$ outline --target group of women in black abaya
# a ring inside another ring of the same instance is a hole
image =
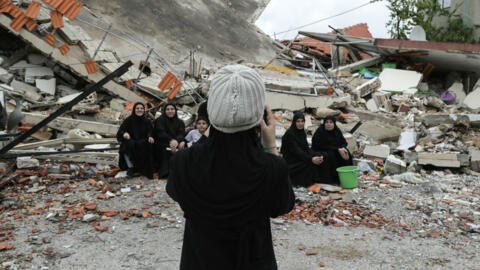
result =
[[[186,147],[185,134],[185,124],[177,117],[177,110],[174,104],[169,103],[164,106],[161,116],[156,119],[153,124],[146,116],[145,111],[145,105],[139,102],[134,105],[131,115],[124,120],[117,133],[117,139],[120,143],[119,155],[120,153],[119,166],[121,170],[128,170],[127,175],[132,176],[136,173],[141,174],[149,178],[153,178],[153,172],[157,171],[159,177],[163,178],[167,176],[169,170],[168,165],[170,157],[177,151]]]
[[[322,183],[339,184],[338,174],[336,171],[337,167],[352,165],[352,157],[347,148],[347,143],[342,133],[337,126],[334,117],[330,116],[326,117],[323,123],[316,131],[313,136],[311,149],[309,146],[304,126],[305,122],[305,116],[301,113],[296,113],[290,127],[282,138],[281,152],[288,165],[290,178],[293,185],[309,187],[315,183]]]

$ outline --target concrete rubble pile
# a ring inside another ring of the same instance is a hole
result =
[[[391,52],[374,42],[351,46],[358,38],[341,34],[302,33],[317,42],[329,42],[338,38],[345,46],[331,46],[329,53],[286,42],[275,42],[282,51],[268,64],[235,62],[255,68],[265,80],[266,102],[273,111],[276,121],[277,146],[281,146],[281,138],[290,126],[295,112],[306,113],[306,127],[309,141],[326,116],[335,115],[360,172],[358,189],[348,190],[320,183],[309,188],[295,188],[297,202],[293,212],[272,221],[275,227],[284,228],[292,221],[301,221],[309,225],[321,224],[339,227],[361,227],[381,229],[390,233],[383,241],[407,236],[441,238],[454,248],[463,248],[462,239],[480,241],[480,85],[479,74],[456,66],[438,65],[417,61],[425,54]],[[118,145],[115,136],[120,124],[131,112],[134,102],[147,103],[149,118],[159,117],[162,105],[170,101],[177,104],[180,118],[191,129],[200,103],[207,99],[211,75],[227,62],[213,67],[204,66],[191,55],[189,68],[181,75],[165,62],[152,60],[135,63],[125,74],[112,80],[6,153],[15,155],[15,161],[0,162],[0,190],[5,197],[0,199],[0,251],[14,249],[13,245],[2,243],[16,236],[24,240],[22,245],[53,260],[71,257],[73,251],[52,248],[47,233],[35,228],[21,236],[14,232],[26,221],[42,225],[59,234],[78,228],[79,224],[89,224],[94,233],[115,232],[115,226],[146,220],[148,229],[180,228],[183,218],[179,209],[169,209],[173,202],[165,193],[163,181],[157,179],[151,183],[126,178],[126,173],[118,170]],[[43,40],[47,35],[52,34],[51,7],[43,4],[37,16],[35,30],[12,29],[13,16],[0,13],[0,101],[8,116],[0,115],[0,122],[4,130],[0,137],[2,147],[8,143],[11,134],[27,131],[131,59],[119,56],[114,46],[92,37],[91,31],[74,21],[64,18],[64,26],[53,32],[56,44],[68,45],[70,51],[65,54]],[[30,254],[23,258],[0,254],[0,266],[5,268],[34,261],[38,265],[44,264]],[[20,10],[26,11],[31,1],[18,1]],[[66,155],[58,151],[72,151]],[[137,205],[140,198],[144,205]]]

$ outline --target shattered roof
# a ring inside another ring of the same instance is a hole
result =
[[[368,28],[367,23],[360,23],[355,25],[347,27],[341,30],[347,35],[355,37],[372,38],[373,37]],[[309,48],[308,50],[317,54],[322,55],[330,55],[331,51],[331,46],[327,44],[309,44],[304,46]],[[299,42],[311,43],[320,42],[319,40],[308,37],[305,37],[295,40]],[[366,59],[372,57],[369,55],[364,53],[360,53],[362,59]],[[345,58],[348,58],[348,50],[345,50]],[[295,45],[292,47],[302,48],[302,45]]]

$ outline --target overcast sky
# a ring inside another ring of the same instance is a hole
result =
[[[265,33],[272,36],[276,33],[287,30],[338,14],[361,5],[368,2],[368,0],[299,0],[295,1],[289,0],[272,0],[256,23]],[[326,33],[331,31],[328,25],[338,28],[342,28],[360,23],[367,23],[370,31],[375,38],[389,38],[385,24],[388,20],[389,12],[386,6],[385,2],[377,2],[360,8],[348,13],[301,29],[303,31],[308,31]],[[288,33],[277,35],[277,39],[284,39],[293,38],[299,30],[295,30]]]

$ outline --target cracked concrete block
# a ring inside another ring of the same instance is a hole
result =
[[[54,77],[54,73],[53,70],[47,67],[38,66],[36,67],[32,67],[26,68],[25,73],[25,82],[34,84],[36,79],[46,78],[50,78]]]
[[[480,110],[480,87],[477,88],[466,96],[463,103],[467,108],[471,110],[476,111]]]
[[[469,154],[470,154],[471,168],[473,171],[480,172],[480,150],[471,150]]]
[[[380,88],[381,84],[381,82],[379,78],[378,77],[373,79],[372,79],[359,86],[356,89],[352,92],[360,97],[364,97],[376,91]]]
[[[383,144],[381,145],[367,145],[364,150],[363,153],[364,156],[367,157],[377,158],[385,160],[390,154],[390,147],[387,145]]]
[[[55,96],[56,88],[56,78],[51,78],[53,79],[37,79],[35,80],[36,86],[40,91],[48,94],[53,96],[54,94]]]
[[[83,41],[91,41],[93,40],[90,35],[84,31],[82,27],[70,24],[71,23],[65,23],[63,28],[59,28],[59,34],[66,40],[68,44],[73,45],[78,44],[78,42]]]
[[[399,138],[402,131],[402,129],[398,127],[385,123],[377,121],[370,121],[363,123],[356,133],[362,134],[366,136],[370,139],[374,141],[398,141]]]
[[[374,99],[371,99],[367,101],[366,106],[369,111],[374,112],[378,112],[379,110],[378,106]]]
[[[384,170],[387,174],[401,174],[407,171],[407,167],[406,163],[402,160],[398,158],[393,155],[389,155],[385,163]]]
[[[456,98],[455,103],[460,105],[463,104],[464,100],[465,100],[466,96],[463,83],[459,82],[455,82],[448,90],[450,92],[454,94]]]
[[[29,157],[18,157],[16,163],[18,169],[34,168],[39,166],[40,164],[38,159],[36,159]]]
[[[379,76],[381,83],[380,91],[400,93],[408,95],[414,95],[418,91],[418,87],[423,77],[422,74],[415,71],[402,70],[396,69],[384,69]]]
[[[34,100],[37,101],[42,99],[42,97],[39,93],[37,88],[23,82],[18,81],[14,79],[11,84],[11,87],[16,91],[23,93],[26,98],[30,100]]]
[[[461,163],[458,159],[458,153],[433,153],[422,152],[418,153],[418,164],[421,165],[432,165],[438,167],[459,168],[461,167]]]

